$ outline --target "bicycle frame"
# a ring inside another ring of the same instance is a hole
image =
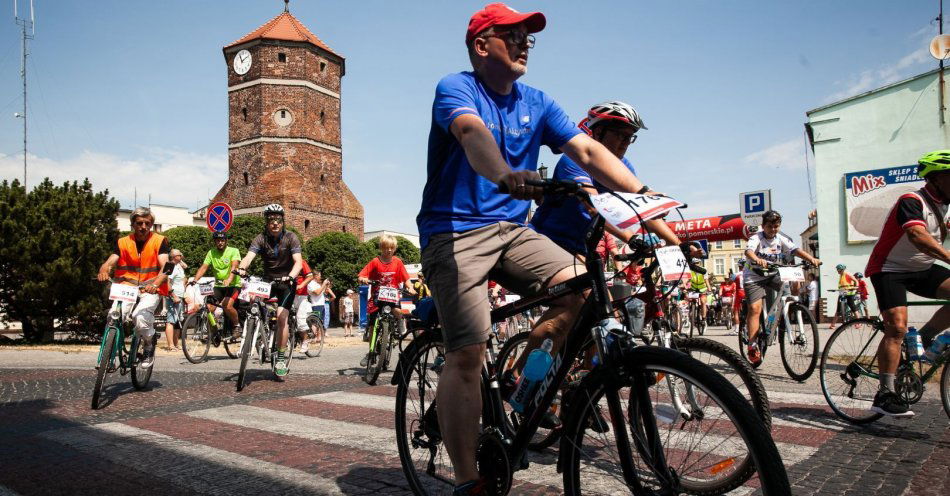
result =
[[[790,289],[790,284],[783,281],[781,289],[776,292],[777,293],[767,313],[763,311],[760,315],[763,321],[759,332],[765,334],[769,346],[774,345],[778,333],[771,332],[779,327],[781,322],[790,322],[789,315],[789,307],[794,303],[798,302],[799,298],[791,294]],[[770,325],[768,317],[774,317]]]
[[[113,345],[113,349],[109,351],[109,354],[106,366],[111,367],[114,360],[118,359],[118,366],[124,369],[131,369],[134,365],[134,357],[132,353],[126,354],[124,346],[125,334],[124,330],[127,324],[131,321],[131,317],[134,310],[138,303],[138,298],[131,310],[124,316],[122,311],[123,301],[118,301],[114,309],[110,309],[110,314],[104,330],[97,359],[99,366],[103,365],[102,359],[107,335],[110,328],[116,329],[116,338]],[[138,333],[133,332],[133,340],[130,349],[134,349],[138,339]]]

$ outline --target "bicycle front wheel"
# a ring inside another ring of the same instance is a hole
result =
[[[819,337],[817,325],[806,307],[797,303],[789,306],[788,322],[780,332],[780,350],[784,367],[789,376],[796,381],[803,382],[809,378],[813,373],[819,357]]]
[[[113,356],[117,332],[117,328],[109,326],[107,330],[102,342],[97,367],[97,374],[92,397],[91,408],[95,411],[99,406],[99,402],[105,378],[112,363]]]
[[[188,361],[195,364],[200,363],[206,360],[210,348],[209,329],[209,324],[205,312],[199,311],[188,316],[185,320],[181,327],[181,344],[183,353]]]
[[[944,409],[948,417],[950,417],[950,363],[944,363],[940,383],[941,397]]]
[[[445,360],[443,343],[437,332],[427,331],[413,341],[401,355],[396,370],[396,384],[395,425],[398,451],[403,470],[414,495],[451,495],[454,487],[454,477],[451,462],[443,445],[437,417],[435,400],[437,387]]]
[[[132,351],[130,357],[132,361],[131,374],[131,380],[133,385],[136,390],[141,390],[146,388],[151,377],[154,364],[154,360],[147,367],[142,365],[143,360],[146,358],[144,350],[144,341],[137,334],[133,339],[131,347]],[[155,346],[152,346],[152,354],[154,355]],[[149,340],[154,338],[145,338]]]
[[[570,495],[640,493],[713,495],[727,492],[741,485],[752,471],[757,472],[760,486],[766,495],[791,495],[789,481],[779,453],[765,425],[747,401],[722,377],[700,362],[674,350],[654,347],[639,347],[627,353],[623,366],[632,374],[621,382],[612,371],[597,369],[585,378],[571,405],[570,422],[563,435],[560,447],[563,459],[565,492]],[[682,402],[700,408],[687,419],[673,411],[671,393],[674,389],[683,395]],[[602,412],[609,428],[595,429],[597,411]],[[677,388],[669,388],[670,381],[677,384]]]
[[[883,334],[883,329],[879,321],[872,319],[856,319],[842,325],[830,336],[822,354],[819,371],[822,391],[828,404],[837,415],[852,423],[859,424],[869,423],[880,419],[883,415],[869,411],[879,386],[878,365],[876,356]]]
[[[366,368],[363,379],[368,385],[375,385],[378,378],[383,368],[385,360],[389,357],[383,354],[388,354],[389,325],[389,322],[384,318],[378,318],[377,323],[377,333],[375,347],[369,354]]]
[[[322,323],[316,316],[310,316],[307,320],[309,330],[306,334],[306,338],[308,345],[306,355],[311,358],[319,357],[323,350],[326,333]]]
[[[239,372],[237,379],[236,389],[238,392],[242,391],[245,385],[246,377],[246,372],[249,359],[254,349],[254,343],[257,337],[257,318],[249,315],[245,322],[242,336],[243,342],[241,347]]]

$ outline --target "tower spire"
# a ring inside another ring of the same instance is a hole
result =
[[[285,5],[284,10],[284,12],[289,12],[289,0],[284,0]]]

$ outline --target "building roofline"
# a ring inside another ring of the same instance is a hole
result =
[[[810,114],[825,110],[832,107],[854,100],[888,89],[907,83],[907,82],[922,78],[936,73],[941,70],[937,68],[890,84],[858,94],[809,110],[805,112],[806,116],[810,116]]]

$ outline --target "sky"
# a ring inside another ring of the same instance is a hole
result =
[[[521,81],[546,91],[577,121],[593,103],[620,99],[635,106],[647,126],[626,154],[645,183],[688,204],[686,218],[738,213],[740,192],[771,188],[773,207],[784,215],[783,231],[796,236],[807,226],[807,214],[814,206],[813,162],[803,136],[806,111],[937,67],[926,48],[937,30],[938,1],[825,1],[765,2],[752,0],[560,1],[519,0],[508,3],[520,11],[542,10],[548,18]],[[99,0],[95,1],[35,0],[36,28],[27,65],[29,89],[29,184],[47,176],[57,182],[88,177],[96,189],[107,189],[126,206],[148,202],[195,208],[218,190],[227,177],[227,64],[220,50],[283,11],[283,0]],[[343,178],[365,207],[365,230],[386,229],[413,234],[425,179],[426,149],[435,84],[446,74],[470,69],[463,41],[468,18],[488,1],[290,0],[290,12],[347,61],[342,86]],[[20,32],[13,15],[13,0],[0,0],[0,179],[22,178],[22,121],[13,115],[21,111]],[[558,157],[544,150],[540,161],[553,170]]]

